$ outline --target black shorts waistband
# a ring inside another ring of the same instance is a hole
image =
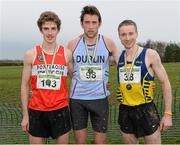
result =
[[[147,103],[146,103],[134,106],[124,105],[125,104],[120,104],[120,107],[135,108],[137,108],[146,106],[154,104],[154,102],[152,101]]]

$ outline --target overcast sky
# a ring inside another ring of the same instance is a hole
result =
[[[61,31],[58,37],[58,43],[67,46],[67,42],[75,37],[79,35],[83,32],[80,25],[80,13],[83,7],[88,4],[95,5],[99,10],[102,16],[102,25],[99,32],[109,37],[114,40],[118,48],[121,49],[123,48],[119,40],[117,30],[118,24],[125,19],[130,19],[134,20],[137,24],[139,33],[138,42],[145,42],[149,39],[154,41],[175,42],[180,42],[180,0],[0,0],[0,59],[22,59],[25,51],[32,48],[37,44],[42,43],[42,37],[40,33],[36,24],[38,18],[41,12],[49,10],[57,13],[62,21]]]

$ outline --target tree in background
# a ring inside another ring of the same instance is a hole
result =
[[[157,41],[153,41],[149,39],[150,40],[148,40],[144,43],[138,43],[139,45],[146,48],[150,48],[156,50],[160,56],[161,60],[164,61],[164,57],[165,51],[167,44],[168,43]]]
[[[174,43],[170,43],[170,44],[166,46],[165,50],[167,51],[165,51],[164,60],[166,62],[180,62],[180,46]]]

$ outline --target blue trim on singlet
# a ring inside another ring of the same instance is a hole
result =
[[[75,86],[72,92],[72,97],[74,94],[74,93],[77,83],[77,81],[76,81],[74,86]]]
[[[105,42],[104,37],[102,34],[102,39],[106,48],[109,53],[110,53],[110,52]]]

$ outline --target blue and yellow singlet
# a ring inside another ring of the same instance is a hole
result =
[[[134,106],[147,103],[152,102],[153,98],[153,89],[154,77],[150,75],[147,69],[145,62],[145,57],[147,49],[143,47],[142,51],[136,59],[135,57],[134,65],[132,68],[131,74],[130,75],[128,80],[127,78],[127,74],[126,70],[130,69],[132,65],[132,62],[127,62],[127,66],[125,68],[125,49],[120,56],[117,67],[118,73],[118,78],[119,88],[122,94],[122,104],[130,106]],[[127,89],[127,86],[129,83],[132,88],[131,89]]]

